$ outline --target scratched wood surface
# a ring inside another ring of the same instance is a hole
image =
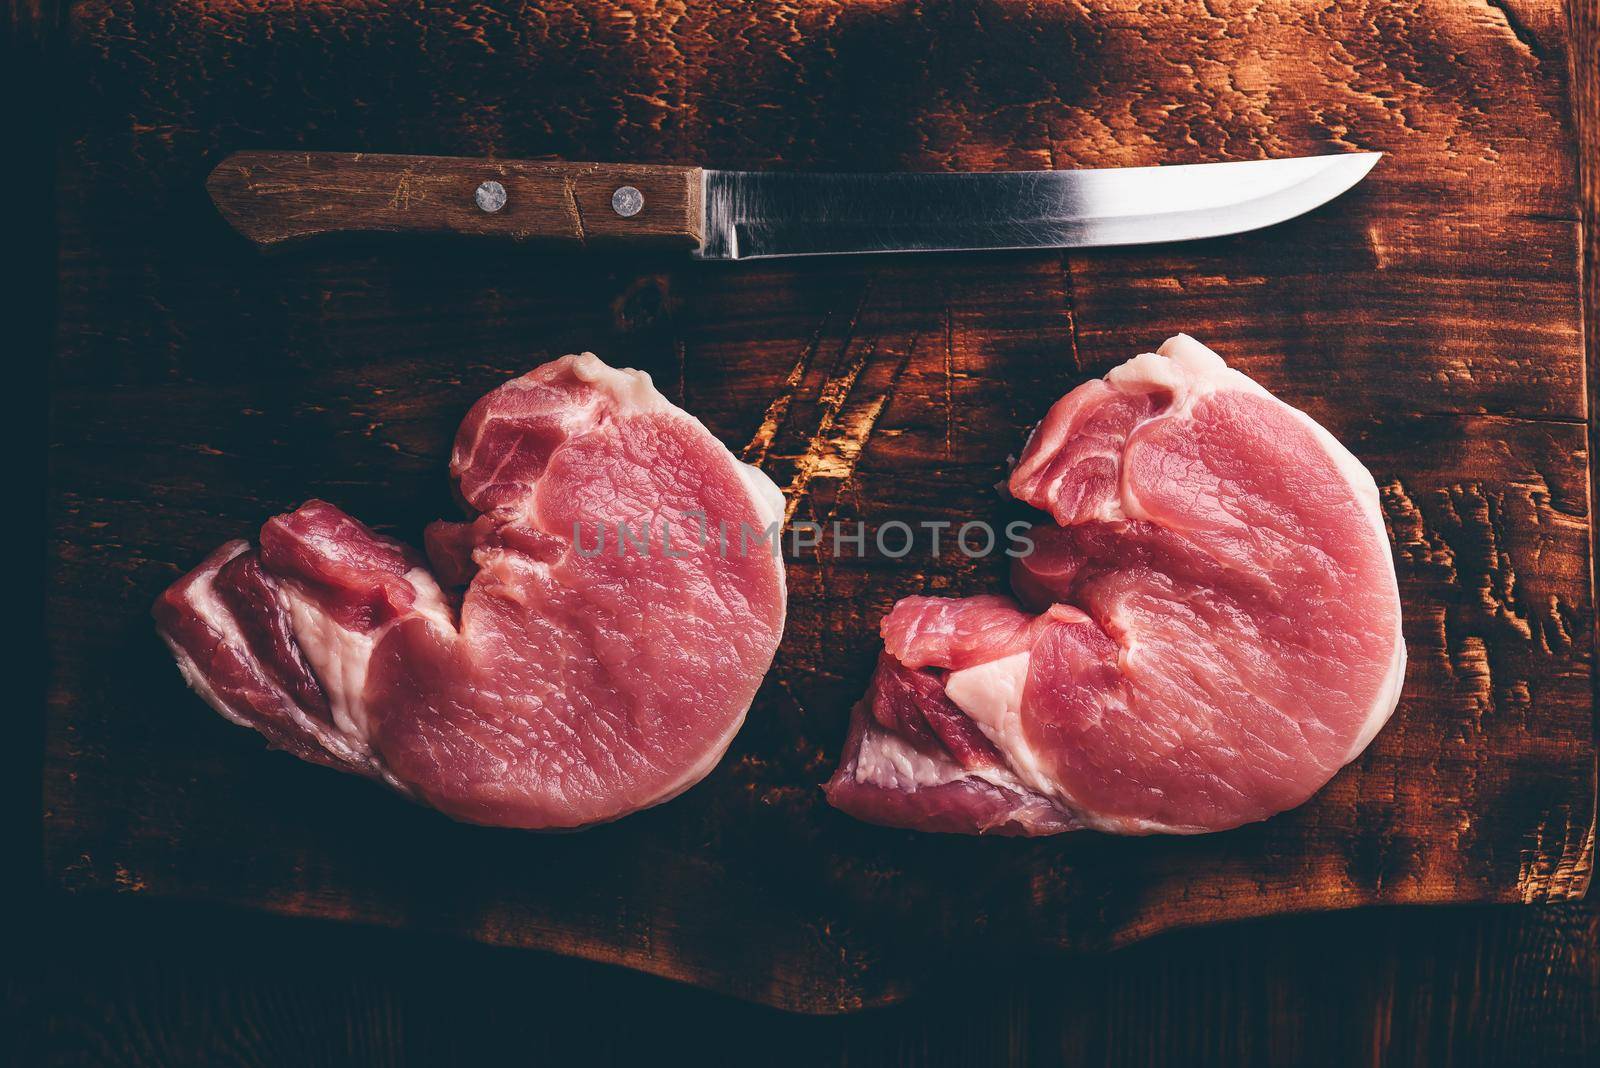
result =
[[[139,893],[450,932],[625,964],[785,1007],[825,1012],[896,1000],[951,963],[1021,951],[1092,950],[1215,919],[1385,902],[1538,901],[1581,895],[1590,877],[1595,801],[1585,375],[1578,280],[1577,159],[1567,107],[1566,15],[1558,5],[1463,3],[804,3],[787,8],[701,0],[685,4],[79,5],[70,12],[70,57],[87,75],[59,172],[60,291],[51,435],[50,710],[44,778],[46,868],[67,891]],[[797,519],[990,519],[1001,508],[992,490],[1029,426],[1058,394],[1182,328],[1339,434],[1376,474],[1396,546],[1412,665],[1399,711],[1368,752],[1306,807],[1251,829],[1193,839],[983,841],[904,834],[855,824],[825,808],[819,792],[874,654],[875,619],[906,592],[989,590],[1000,567],[960,556],[793,561],[790,623],[778,662],[731,754],[704,784],[668,806],[580,836],[544,837],[457,826],[360,783],[271,754],[187,695],[146,620],[153,594],[203,552],[307,496],[320,495],[403,537],[450,509],[443,463],[456,420],[483,390],[542,359],[583,348],[654,373],[666,391],[785,486]],[[288,147],[842,169],[1032,167],[1191,162],[1362,147],[1391,153],[1369,180],[1330,207],[1270,232],[1165,249],[754,264],[532,255],[444,243],[382,243],[260,259],[226,232],[202,197],[204,173],[227,150]]]

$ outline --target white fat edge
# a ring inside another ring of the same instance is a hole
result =
[[[1038,758],[1024,736],[1022,725],[1022,700],[1031,661],[1031,652],[1025,651],[979,665],[951,672],[944,682],[946,696],[972,720],[1001,754],[1006,766],[1000,769],[972,769],[969,774],[1018,792],[1037,794],[1076,809],[1075,803],[1064,793],[1062,786],[1041,770]]]
[[[223,637],[229,645],[243,648],[247,644],[234,616],[221,601],[215,591],[215,580],[222,567],[248,550],[250,546],[248,542],[238,541],[231,544],[232,550],[224,561],[209,570],[198,580],[185,588],[184,597],[189,608],[204,622]]]
[[[971,777],[972,773],[948,756],[928,754],[917,749],[904,739],[886,730],[869,728],[863,737],[857,753],[854,777],[858,784],[908,792],[944,785]]]
[[[753,690],[750,700],[729,721],[722,733],[713,741],[709,743],[700,758],[682,768],[679,775],[663,786],[656,795],[637,804],[596,820],[586,821],[584,825],[610,822],[643,810],[671,801],[702,781],[721,761],[744,724],[757,695]],[[761,677],[765,676],[766,669],[762,669]],[[778,571],[781,579],[782,568]]]
[[[511,600],[526,607],[526,599],[517,580],[531,577],[537,585],[553,585],[552,573],[553,565],[547,561],[531,557],[508,547],[484,544],[474,548],[472,556],[480,574],[487,573],[500,582],[495,595],[504,600]]]
[[[619,814],[619,818],[641,808],[651,807],[671,800],[702,780],[721,760],[745,722],[759,689],[759,678],[756,689],[752,692],[750,700],[730,721],[722,735],[709,747],[702,758],[686,768],[681,776],[666,787],[658,797],[637,808]],[[787,613],[787,595],[785,569],[780,558],[773,556],[780,595],[780,616],[774,641],[773,657],[781,640]],[[747,471],[777,492],[775,486],[757,469],[735,461],[742,472]],[[782,494],[778,493],[779,509],[777,518],[781,518]],[[771,658],[761,672],[762,679],[771,665]]]
[[[1157,352],[1146,352],[1135,356],[1107,372],[1102,379],[1121,393],[1145,393],[1151,386],[1167,389],[1174,400],[1164,412],[1140,422],[1139,426],[1158,418],[1187,416],[1197,402],[1214,392],[1231,374],[1238,380],[1230,382],[1239,388],[1267,395],[1265,390],[1246,376],[1229,368],[1215,352],[1187,335],[1178,334],[1164,342]],[[1118,522],[1127,519],[1147,519],[1148,515],[1130,491],[1122,475],[1121,448],[1100,454],[1115,460],[1119,474],[1119,494],[1104,500],[1084,521]],[[1042,419],[1031,429],[1020,454],[1026,455],[1046,420]],[[995,486],[1002,495],[1009,495],[1009,475]],[[1015,466],[1015,458],[1010,458],[1011,466]]]
[[[235,709],[218,695],[190,654],[165,632],[161,632],[161,637],[173,655],[181,675],[190,689],[228,721],[236,726],[253,729],[253,724],[249,718]]]
[[[653,387],[649,375],[644,372],[611,368],[590,351],[564,356],[503,384],[497,389],[521,392],[544,386],[546,373],[567,364],[579,380],[596,387],[587,402],[567,405],[561,412],[561,428],[569,435],[584,433],[599,421],[598,411],[606,397],[619,404],[634,403],[649,408],[655,406],[652,397],[662,404],[667,403]],[[474,451],[461,458],[452,457],[451,472],[458,472],[472,465],[477,444],[485,437],[481,434],[474,440]]]
[[[185,604],[243,658],[254,659],[235,617],[220,600],[215,591],[215,578],[223,565],[219,564],[185,591]],[[315,740],[336,757],[361,766],[370,760],[364,748],[351,745],[352,740],[334,732],[305,713],[296,702],[284,694],[284,704],[291,719],[300,730]],[[239,726],[255,729],[254,719],[225,702],[206,679],[203,671],[191,656],[179,649],[173,639],[162,636],[173,651],[181,673],[192,689],[225,718]],[[249,543],[241,540],[223,563],[230,561],[250,549]],[[283,602],[283,592],[280,587],[277,595]]]
[[[608,822],[672,800],[703,780],[722,759],[743,726],[757,694],[753,691],[750,700],[729,722],[725,730],[706,750],[700,759],[685,767],[680,775],[665,786],[654,798],[595,822]],[[778,556],[773,556],[779,586],[781,615],[778,623],[773,655],[782,636],[783,625],[787,612],[787,595],[784,566]],[[751,477],[758,478],[777,493],[776,487],[757,469],[733,460],[742,471],[751,471]],[[518,560],[518,563],[532,566],[548,574],[550,565],[535,561]],[[777,518],[781,518],[782,493],[778,493],[779,510]],[[760,674],[765,675],[766,667]]]
[[[653,798],[642,803],[595,822],[608,822],[672,800],[696,785],[710,773],[722,759],[744,723],[751,705],[747,705],[730,723],[727,729],[699,760],[685,767],[680,776],[667,786]]]
[[[1335,437],[1307,414],[1283,402],[1278,401],[1309,429],[1330,456],[1359,501],[1387,570],[1387,576],[1395,597],[1395,606],[1391,662],[1370,707],[1362,728],[1338,766],[1343,766],[1362,753],[1390,718],[1397,706],[1403,685],[1407,660],[1393,546],[1384,522],[1379,492],[1371,472]]]
[[[1187,416],[1201,399],[1216,391],[1218,380],[1231,372],[1216,353],[1188,336],[1180,334],[1166,341],[1158,351],[1141,353],[1110,370],[1102,380],[1122,394],[1140,394],[1150,392],[1151,388],[1164,389],[1172,395],[1172,402],[1161,413],[1141,421],[1130,432],[1156,419]],[[1114,523],[1129,519],[1148,519],[1148,514],[1128,487],[1122,460],[1127,441],[1125,437],[1119,445],[1098,454],[1112,460],[1118,472],[1118,493],[1102,500],[1093,512],[1082,517],[1079,522],[1101,522]],[[1243,375],[1239,375],[1241,387],[1266,392]],[[1030,433],[1023,455],[1043,424],[1042,420]]]
[[[758,467],[736,460],[729,451],[729,456],[734,459],[739,474],[749,490],[759,516],[765,526],[782,520],[786,503],[783,493],[766,473]]]
[[[649,373],[629,368],[613,368],[593,353],[587,351],[562,358],[570,362],[575,376],[596,388],[597,392],[610,400],[618,411],[628,414],[667,414],[691,423],[720,449],[722,454],[731,462],[748,490],[758,516],[765,526],[782,520],[786,502],[781,490],[763,470],[741,461],[695,416],[674,404],[655,388]],[[593,404],[579,409],[581,415],[567,420],[568,429],[579,429],[579,424],[594,425]]]
[[[679,774],[649,799],[600,817],[585,820],[581,826],[586,827],[612,822],[632,814],[673,800],[704,779],[722,759],[743,726],[757,695],[753,692],[749,702],[732,717],[724,730],[694,763],[683,766]],[[520,599],[519,579],[530,575],[545,583],[550,581],[551,565],[504,549],[479,549],[475,555],[482,571],[494,572],[500,580],[502,594]]]
[[[1172,405],[1149,420],[1188,417],[1200,401],[1226,388],[1268,398],[1289,411],[1311,431],[1354,492],[1389,562],[1390,579],[1394,581],[1394,565],[1375,480],[1363,464],[1330,432],[1304,412],[1279,399],[1243,373],[1226,365],[1219,355],[1188,335],[1180,334],[1163,343],[1158,352],[1138,355],[1108,373],[1105,380],[1126,392],[1142,392],[1151,385],[1171,391]],[[1090,828],[1120,834],[1206,834],[1207,828],[1125,817],[1101,816],[1077,803],[1039,770],[1036,756],[1020,735],[1020,700],[1029,654],[1025,653],[949,674],[945,693],[977,724],[1031,791],[1059,800]],[[1360,754],[1387,721],[1396,706],[1403,683],[1406,653],[1397,615],[1393,661],[1367,720],[1344,762]],[[1123,481],[1119,501],[1110,501],[1095,518],[1114,520],[1124,518],[1149,519],[1149,514]],[[1137,637],[1124,621],[1120,656],[1132,656]]]
[[[590,351],[567,357],[573,364],[574,373],[582,380],[594,385],[614,403],[617,410],[633,415],[644,413],[666,414],[688,422],[720,451],[720,455],[732,464],[748,492],[749,498],[764,529],[783,520],[786,502],[782,491],[763,470],[742,461],[697,417],[674,404],[656,389],[649,374],[640,370],[612,368]],[[786,603],[786,573],[780,555],[774,553],[775,572]]]
[[[1129,433],[1129,437],[1143,426],[1155,421],[1188,418],[1197,404],[1217,391],[1221,384],[1235,385],[1248,391],[1266,393],[1256,383],[1227,367],[1219,355],[1186,334],[1178,334],[1164,342],[1156,352],[1137,355],[1106,374],[1105,380],[1123,393],[1145,393],[1152,387],[1167,390],[1172,399],[1164,410],[1140,422]],[[1126,518],[1149,521],[1150,514],[1129,485],[1126,468],[1118,457],[1118,495],[1101,511],[1115,514],[1102,515],[1097,518],[1113,520]],[[1229,378],[1230,373],[1242,381],[1234,384]]]
[[[414,592],[413,606],[408,614],[365,633],[347,628],[331,617],[316,601],[302,593],[292,580],[280,582],[280,596],[289,612],[294,639],[324,687],[337,729],[366,754],[370,753],[371,725],[364,698],[372,653],[389,629],[412,616],[421,617],[446,634],[454,635],[457,630],[448,604],[434,577],[423,567],[409,569],[404,577]]]
[[[214,592],[214,580],[221,566],[250,549],[249,543],[240,539],[229,546],[232,550],[224,560],[185,590],[184,597],[187,606],[231,646],[239,647],[244,640],[232,615],[221,605]],[[194,658],[162,629],[161,637],[172,653],[182,676],[189,688],[226,719],[237,726],[254,728],[250,717],[227,703],[215,690]]]
[[[742,462],[707,428],[706,433],[724,452],[746,487],[764,531],[776,525],[772,540],[778,551],[767,553],[772,561],[780,596],[781,613],[778,626],[780,641],[787,616],[787,575],[781,549],[786,501],[782,492],[767,474],[756,466]],[[695,418],[684,413],[686,418]]]
[[[1370,709],[1366,722],[1339,765],[1347,764],[1361,754],[1388,721],[1396,709],[1403,686],[1407,661],[1407,651],[1397,618],[1394,653],[1389,670]]]
[[[345,627],[336,621],[317,604],[287,581],[282,583],[294,638],[315,675],[321,683],[328,700],[336,729],[356,743],[365,752],[368,748],[368,717],[361,701],[367,669],[377,632],[363,634]]]
[[[1190,395],[1180,414],[1188,415],[1197,399],[1228,387],[1263,396],[1287,411],[1310,432],[1353,491],[1387,565],[1389,582],[1398,591],[1392,544],[1383,519],[1380,494],[1370,471],[1329,431],[1308,414],[1278,398],[1242,372],[1225,365],[1220,356],[1188,335],[1180,334],[1163,343],[1158,352],[1190,372]],[[1365,750],[1396,709],[1403,684],[1407,659],[1400,612],[1396,612],[1391,663],[1360,731],[1339,766],[1349,762]],[[1140,509],[1124,485],[1124,500],[1132,503],[1130,514]]]
[[[598,392],[611,399],[619,409],[631,412],[682,412],[654,387],[652,377],[646,372],[630,368],[613,368],[591,352],[586,351],[565,357],[577,378],[595,387]]]
[[[697,417],[675,405],[657,390],[648,374],[638,370],[612,368],[592,353],[586,352],[568,358],[574,361],[574,372],[583,380],[595,385],[609,396],[621,410],[633,414],[644,412],[668,413],[691,423],[718,447],[737,472],[748,490],[756,511],[764,526],[781,521],[785,511],[785,499],[781,490],[763,470],[741,461]]]
[[[1105,833],[1125,836],[1142,835],[1197,835],[1215,833],[1213,828],[1194,825],[1168,824],[1146,819],[1120,816],[1103,817],[1090,810],[1074,809],[1074,815],[1083,822],[1086,828]]]
[[[450,606],[432,573],[424,567],[414,567],[403,576],[412,587],[415,595],[411,612],[422,616],[447,633],[454,633],[456,627]]]
[[[1353,490],[1380,544],[1390,544],[1383,521],[1379,493],[1371,472],[1333,434],[1305,412],[1283,401],[1245,374],[1225,364],[1220,356],[1188,335],[1178,334],[1164,342],[1156,354],[1143,354],[1107,374],[1107,381],[1134,380],[1163,386],[1174,391],[1174,405],[1147,422],[1170,417],[1189,417],[1198,402],[1226,388],[1264,397],[1285,410],[1309,430]],[[1140,363],[1138,374],[1128,370]],[[1162,360],[1167,366],[1156,366],[1155,360]]]
[[[1055,797],[1034,791],[1002,769],[968,769],[948,755],[927,754],[918,750],[903,738],[874,725],[865,732],[857,751],[854,778],[856,784],[908,793],[959,783],[981,782],[1005,791],[1020,799],[1011,807],[1009,818],[1026,819],[1026,813],[1042,808],[1078,823],[1076,814],[1063,806]],[[854,715],[871,715],[859,706]]]
[[[1380,496],[1373,475],[1338,439],[1303,411],[1278,401],[1311,431],[1330,456],[1359,501],[1387,569],[1388,580],[1396,594],[1391,663],[1370,707],[1362,728],[1338,766],[1343,766],[1362,753],[1388,721],[1397,707],[1404,680],[1407,656],[1403,632],[1403,617],[1399,607],[1398,583],[1392,543],[1383,519]]]
[[[1101,815],[1079,802],[1058,782],[1041,770],[1037,756],[1023,737],[1021,721],[1022,697],[1032,653],[1024,652],[952,673],[946,679],[946,695],[971,718],[1004,756],[1011,770],[995,772],[973,771],[968,774],[1015,791],[1041,796],[1051,801],[1090,828],[1107,833],[1124,834],[1202,834],[1206,828],[1165,824],[1143,819]]]
[[[596,388],[597,398],[590,404],[574,409],[563,423],[570,432],[589,432],[605,419],[601,398],[611,401],[611,410],[629,415],[662,414],[691,423],[703,437],[713,443],[738,474],[764,527],[782,521],[786,502],[780,489],[760,468],[741,462],[701,420],[675,405],[655,388],[651,376],[641,370],[612,368],[591,351],[566,356],[576,377]],[[702,780],[720,762],[744,723],[754,702],[754,694],[697,762],[685,767],[655,798],[596,822],[606,822],[672,800]],[[481,571],[501,566],[512,571],[527,570],[548,579],[551,564],[506,551],[478,549],[474,554]],[[786,618],[786,570],[779,555],[773,554],[773,563]],[[523,505],[523,518],[532,527],[537,514],[538,485]]]

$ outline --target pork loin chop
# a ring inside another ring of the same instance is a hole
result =
[[[1010,493],[1052,519],[1032,530],[1033,551],[1013,561],[1013,597],[906,598],[881,623],[885,652],[853,720],[842,763],[825,789],[832,804],[866,821],[934,831],[1038,835],[1085,827],[1116,833],[1197,833],[1235,827],[1299,805],[1365,748],[1395,709],[1406,665],[1396,575],[1373,478],[1347,450],[1307,415],[1283,403],[1192,338],[1180,336],[1075,389],[1053,406],[1031,437],[1009,480]]]
[[[458,433],[449,470],[474,518],[429,526],[425,539],[430,560],[318,500],[266,522],[257,549],[240,540],[223,546],[159,597],[154,616],[188,683],[223,716],[304,759],[372,777],[459,820],[525,828],[576,828],[614,819],[670,799],[708,774],[737,732],[779,642],[785,615],[784,569],[776,552],[722,553],[707,530],[764,530],[782,515],[782,495],[764,475],[738,461],[703,425],[662,398],[643,372],[611,369],[590,353],[557,360],[496,389],[473,405]]]

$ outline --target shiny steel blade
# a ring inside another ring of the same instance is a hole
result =
[[[1293,218],[1338,196],[1364,177],[1382,154],[1372,152],[1256,161],[1114,169],[974,173],[813,174],[705,170],[705,239],[697,255],[710,260],[853,253],[1109,246],[1197,239],[1249,231]]]

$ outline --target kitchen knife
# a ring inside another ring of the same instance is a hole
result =
[[[1293,218],[1336,197],[1364,177],[1382,154],[1373,152],[1159,167],[971,173],[821,174],[714,170],[679,166],[604,164],[336,153],[249,151],[228,156],[206,182],[215,204],[233,227],[261,247],[335,233],[396,232],[489,236],[575,246],[648,245],[686,248],[703,259],[741,259],[824,254],[1109,246],[1198,239],[1252,230]]]

